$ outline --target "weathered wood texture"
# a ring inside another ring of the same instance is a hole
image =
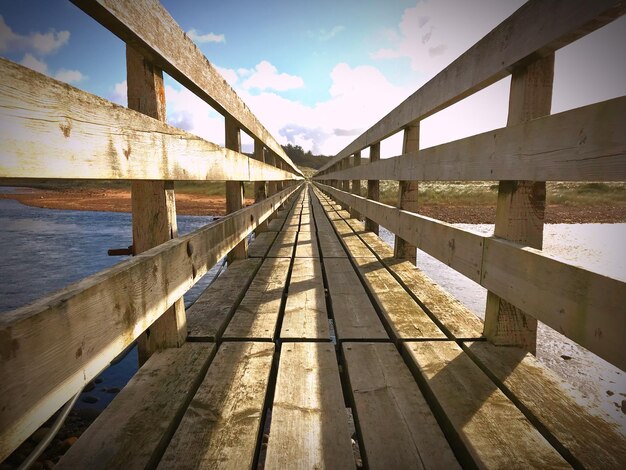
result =
[[[236,120],[246,132],[260,140],[283,161],[289,166],[291,171],[298,175],[303,175],[285,153],[281,147],[263,126],[231,87],[159,2],[151,0],[136,0],[132,2],[120,2],[116,0],[71,0],[82,10],[124,41],[131,44],[153,63],[159,67],[226,117],[230,116]]]
[[[460,467],[431,410],[411,374],[394,345],[387,343],[343,343],[342,349],[349,379],[349,387],[355,407],[356,422],[363,438],[362,449],[370,469],[427,469],[442,468],[451,469]]]
[[[487,342],[465,343],[465,350],[471,357],[475,358],[480,366],[494,375],[542,424],[554,438],[566,448],[580,467],[603,469],[620,469],[626,461],[626,438],[623,434],[624,430],[617,427],[615,423],[609,423],[597,416],[590,414],[583,398],[570,394],[571,384],[567,383],[539,362],[530,354],[519,348],[495,346]]]
[[[298,233],[295,255],[296,258],[319,258],[319,251],[318,247],[317,238],[315,232],[305,231],[300,230]]]
[[[242,181],[228,181],[225,183],[226,213],[232,213],[237,211],[244,207],[244,187]],[[225,147],[237,152],[241,152],[241,135],[240,130],[236,122],[231,117],[225,117]],[[246,236],[227,254],[227,259],[229,263],[239,259],[243,259],[247,258],[248,241]]]
[[[379,180],[367,179],[367,199],[378,201],[380,196],[379,184]],[[380,142],[370,145],[370,165],[376,162],[380,161]],[[379,231],[379,225],[375,222],[368,218],[365,218],[365,226],[366,230],[374,232],[378,235]]]
[[[295,231],[282,231],[277,233],[278,234],[274,242],[267,255],[268,258],[290,258],[293,256],[294,248],[296,242],[297,232]]]
[[[351,193],[357,195],[361,195],[361,182],[358,178],[351,181]],[[353,163],[352,167],[357,167],[361,165],[361,151],[356,152],[352,158]],[[352,217],[359,218],[358,211],[351,209],[350,213]]]
[[[4,78],[0,84],[0,177],[23,178],[172,180],[278,180],[294,178],[293,174],[228,150],[138,112],[120,106],[45,76],[22,66],[0,58],[0,75]]]
[[[262,260],[253,258],[230,263],[227,268],[198,298],[187,311],[188,339],[194,341],[219,341],[238,304],[239,304],[258,269]]]
[[[409,342],[404,344],[404,351],[417,379],[429,393],[431,399],[445,416],[446,426],[450,427],[461,442],[474,465],[480,468],[572,468],[532,425],[517,408],[461,349],[455,342],[449,341],[433,342]],[[461,459],[461,465],[469,465]]]
[[[136,255],[177,237],[177,225],[174,188],[172,181],[133,181],[131,187],[133,248],[133,254]],[[162,122],[166,122],[166,105],[162,71],[155,67],[131,46],[126,47],[127,91],[129,108]],[[144,363],[154,351],[170,347],[179,347],[185,340],[187,333],[184,299],[181,297],[154,322],[138,339],[138,360],[140,365]]]
[[[318,259],[297,259],[293,261],[292,271],[288,288],[288,292],[280,337],[285,340],[295,339],[330,340],[330,335],[321,265]]]
[[[335,350],[333,344],[297,342],[299,343],[284,343],[282,348],[272,411],[272,421],[265,463],[265,469],[346,469],[355,467],[348,424],[339,375]]]
[[[170,241],[21,308],[0,315],[0,349],[2,356],[0,363],[0,395],[13,406],[0,409],[0,458],[4,458],[79,390],[97,375],[220,259],[256,226],[257,221],[264,219],[297,188],[291,187],[285,191],[189,234]]]
[[[416,213],[418,212],[418,182],[409,180],[405,176],[399,180],[398,197],[398,208],[404,210]],[[419,144],[420,130],[419,123],[405,128],[403,132],[403,139],[402,154],[406,154],[409,152],[417,152],[418,158],[420,158],[419,151]],[[410,261],[415,264],[417,249],[415,245],[395,234],[394,253],[396,258]]]
[[[152,468],[160,458],[205,374],[216,349],[215,344],[186,343],[179,349],[172,349],[156,352],[132,378],[119,394],[62,458],[56,467],[60,469],[90,468],[95,469],[130,468]]]
[[[543,229],[546,200],[546,182],[505,180],[499,182],[494,235],[521,244],[539,249],[543,247]],[[554,53],[513,71],[510,88],[508,124],[513,125],[550,114],[554,71]],[[494,292],[488,292],[485,313],[485,338],[496,344],[523,347],[534,354],[536,350],[537,320],[499,297]]]
[[[546,56],[623,15],[626,10],[624,3],[617,0],[582,1],[556,0],[548,3],[542,0],[532,0],[524,5],[428,82],[340,152],[317,171],[323,171],[348,156],[393,134],[405,126],[429,116],[453,104],[509,75],[513,67]]]
[[[328,281],[328,289],[331,300],[337,340],[342,341],[353,339],[387,339],[388,336],[353,267],[347,258],[325,258],[324,262],[326,274]]]
[[[377,221],[393,232],[413,241],[420,248],[534,317],[612,363],[621,368],[626,368],[626,357],[622,353],[622,343],[626,333],[626,287],[623,281],[607,277],[561,261],[539,251],[495,237],[487,237],[459,229],[451,225],[422,216],[401,211],[396,208],[339,191],[329,186],[322,186],[323,190],[335,197],[355,206],[360,213]]]
[[[261,258],[266,256],[273,243],[277,236],[277,233],[273,231],[266,231],[257,235],[252,243],[251,242],[248,248],[248,256],[251,257]]]
[[[272,258],[266,258],[248,289],[243,299],[236,310],[232,319],[223,335],[224,340],[242,339],[271,341],[275,338],[277,322],[290,264],[290,259]]]
[[[214,468],[240,470],[252,468],[268,385],[274,350],[273,343],[231,343],[222,344],[208,371],[206,376],[190,404],[174,436],[160,462],[158,468],[165,469],[175,468],[180,469]]]
[[[623,117],[626,112],[626,97],[621,97],[602,102],[498,129],[403,155],[382,160],[358,167],[332,173],[331,178],[344,179],[359,178],[377,180],[390,180],[402,178],[424,181],[479,181],[508,180],[557,181],[623,181],[626,177],[626,137],[623,131]]]

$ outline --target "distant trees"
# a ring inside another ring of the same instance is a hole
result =
[[[322,155],[314,155],[310,150],[305,152],[300,145],[286,144],[288,145],[282,145],[283,150],[296,165],[317,169],[324,165],[329,157]]]

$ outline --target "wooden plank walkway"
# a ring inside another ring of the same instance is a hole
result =
[[[297,469],[392,468],[623,468],[626,457],[626,442],[622,432],[586,410],[569,395],[560,381],[520,349],[495,347],[482,339],[482,322],[410,263],[394,259],[392,249],[317,189],[308,184],[291,198],[249,246],[249,259],[234,261],[188,310],[189,342],[182,347],[155,354],[59,463],[60,468],[113,468],[122,466],[160,468],[293,468]],[[141,437],[140,449],[127,440],[130,433]]]

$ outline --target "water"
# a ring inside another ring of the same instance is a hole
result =
[[[598,414],[616,421],[626,435],[626,377],[622,371],[543,324],[539,322],[537,338],[537,358],[569,384],[569,389]],[[617,224],[560,224],[546,225],[544,229],[544,252],[564,261],[607,276],[626,281],[626,255],[623,250],[626,237],[626,224]],[[480,318],[484,320],[487,290],[419,249],[417,255],[417,265],[427,275],[464,304]],[[458,227],[488,236],[493,234],[493,224],[454,224]],[[393,247],[394,234],[381,227],[380,237]]]
[[[15,309],[62,288],[72,283],[123,261],[129,257],[109,257],[106,251],[111,248],[125,248],[132,244],[131,215],[124,213],[54,210],[29,207],[12,200],[0,199],[0,257],[0,313]],[[103,380],[88,394],[98,399],[97,403],[92,405],[79,401],[84,406],[105,407],[116,394],[107,392],[122,388],[137,369],[137,350],[132,350],[121,362],[106,370],[99,378]],[[183,235],[211,222],[214,217],[200,216],[178,216],[179,235]],[[185,294],[185,303],[188,307],[199,295],[213,278],[219,267],[220,262]],[[11,188],[2,188],[6,194]]]

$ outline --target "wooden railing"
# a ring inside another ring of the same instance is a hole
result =
[[[156,349],[181,345],[187,335],[183,296],[220,258],[245,258],[247,235],[262,226],[280,205],[298,189],[302,174],[262,125],[159,3],[149,0],[74,1],[79,7],[126,42],[129,109],[125,108],[0,58],[0,178],[91,179],[132,180],[133,258],[83,280],[27,306],[0,315],[0,462],[14,449],[137,339],[142,362]],[[165,124],[164,70],[225,116],[225,148]],[[177,239],[173,180],[226,181],[227,217]],[[240,134],[242,129],[254,138],[254,157],[241,154]],[[255,204],[244,208],[242,184],[246,181],[255,181]]]
[[[550,116],[555,51],[626,13],[626,3],[618,1],[555,1],[531,0],[323,166],[313,178],[326,193],[365,219],[367,229],[377,231],[379,223],[396,235],[396,257],[415,260],[416,246],[489,290],[485,319],[485,336],[495,344],[516,345],[535,351],[537,319],[622,369],[626,369],[623,347],[626,336],[626,283],[555,259],[542,251],[542,244],[546,181],[626,181],[626,96]],[[419,149],[419,123],[423,119],[511,74],[508,127],[429,148]],[[418,181],[489,181],[500,180],[494,236],[483,236],[419,214]],[[405,134],[402,155],[380,160],[380,141],[402,130]],[[379,202],[379,180],[399,180],[398,208]],[[360,166],[360,152],[369,146],[370,162]],[[367,180],[367,198],[360,195],[360,180]],[[352,179],[352,191],[347,187]]]

